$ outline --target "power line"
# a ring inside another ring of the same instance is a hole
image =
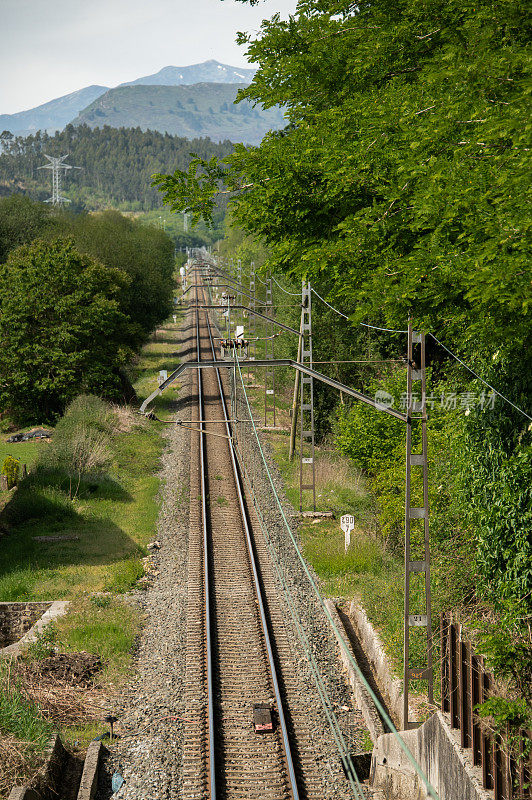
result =
[[[408,333],[408,330],[391,329],[379,327],[364,323],[361,322],[360,325],[366,327],[376,330],[380,331],[398,333]]]
[[[349,317],[341,312],[337,309],[335,308],[327,301],[312,287],[311,288],[312,292],[327,306],[333,311],[339,315],[340,316],[349,321]]]
[[[349,317],[334,307],[327,301],[312,287],[312,292],[326,305],[333,311],[345,319],[349,321]],[[367,324],[360,322],[359,325],[370,328],[376,330],[387,332],[400,333],[407,333],[407,330],[399,330],[384,328]]]
[[[502,399],[518,411],[526,418],[532,421],[532,417],[506,397],[480,376],[448,348],[433,334],[429,333],[430,336],[448,353],[463,366],[473,375]],[[333,311],[343,318],[349,321],[349,317],[334,307],[327,301],[311,286],[311,291],[327,306]],[[393,333],[407,333],[407,330],[390,329],[376,326],[361,322],[359,325],[375,330]],[[283,289],[274,277],[273,279],[277,285],[288,294],[292,294]]]
[[[278,282],[274,276],[271,277],[276,284],[285,294],[296,297],[300,297],[301,296],[301,292],[295,293],[291,292],[287,290]]]
[[[528,419],[532,421],[532,417],[502,394],[490,384],[482,378],[471,368],[450,350],[433,334],[429,333],[430,336],[450,355],[463,366],[473,375],[502,399]]]

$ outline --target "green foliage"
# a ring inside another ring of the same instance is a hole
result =
[[[56,240],[50,243],[37,240],[10,253],[7,263],[0,266],[0,335],[3,345],[0,351],[0,403],[16,419],[51,419],[60,412],[67,402],[83,389],[111,396],[119,392],[118,370],[127,361],[129,332],[127,318],[120,308],[119,296],[129,282],[127,276],[119,270],[105,267],[94,259],[79,253],[69,241]]]
[[[500,678],[508,680],[511,687],[517,690],[522,697],[526,700],[532,710],[532,651],[530,646],[531,626],[531,618],[526,597],[518,600],[503,600],[499,606],[500,613],[498,624],[494,625],[489,621],[480,622],[480,640],[483,653],[487,656],[489,666]]]
[[[359,402],[353,402],[348,406],[339,407],[335,435],[336,443],[342,453],[351,457],[360,468],[371,474],[383,468],[383,463],[389,461],[398,447],[404,446],[404,424],[387,414],[377,412],[374,408]],[[405,371],[401,370],[390,376],[379,381],[375,379],[366,387],[367,394],[372,397],[378,392],[385,392],[394,399],[393,407],[399,410],[401,394],[405,392]]]
[[[9,663],[5,661],[0,661],[0,684],[2,688],[0,695],[0,732],[14,737],[25,742],[32,742],[36,750],[42,749],[53,731],[53,725],[46,720],[35,702],[28,697],[21,684],[19,679],[11,676]]]
[[[129,279],[124,285],[118,298],[122,312],[128,317],[130,344],[135,349],[145,342],[155,326],[163,321],[171,312],[174,287],[173,273],[174,269],[174,247],[172,241],[163,231],[152,226],[146,226],[115,211],[107,211],[98,214],[70,216],[64,215],[63,222],[65,233],[72,238],[78,250],[91,256],[109,267],[121,270]]]
[[[475,458],[471,460],[469,490],[471,494],[472,516],[478,527],[478,558],[480,570],[490,597],[497,602],[505,598],[530,596],[532,589],[532,542],[530,534],[532,527],[532,446],[507,457],[493,450],[476,454]]]
[[[18,483],[20,472],[20,462],[12,456],[8,455],[3,463],[1,474],[7,477],[8,490]]]
[[[133,354],[147,339],[152,330],[166,318],[173,308],[174,278],[174,247],[170,238],[161,230],[111,211],[92,215],[61,213],[51,215],[47,206],[21,198],[0,201],[0,251],[8,255],[6,264],[0,266],[2,285],[0,289],[0,329],[4,343],[0,359],[0,372],[3,376],[3,389],[0,393],[4,408],[15,421],[52,420],[73,396],[84,391],[92,391],[111,398],[131,399],[133,392],[124,375],[124,369]],[[36,233],[43,238],[17,250],[15,245]],[[59,233],[69,239],[55,239]]]
[[[286,106],[288,125],[283,131],[268,134],[257,148],[238,147],[221,163],[196,161],[197,172],[182,176],[172,202],[208,216],[223,173],[226,189],[236,192],[230,209],[235,222],[269,248],[267,268],[291,278],[308,277],[317,291],[343,310],[345,339],[352,334],[351,359],[361,353],[356,324],[362,321],[403,330],[410,315],[416,328],[432,332],[530,417],[532,390],[532,289],[527,251],[531,226],[527,205],[530,120],[527,111],[529,91],[528,11],[520,0],[466,2],[462,0],[381,0],[341,6],[314,0],[300,0],[294,17],[265,20],[258,35],[238,37],[260,69],[241,96],[266,105]],[[457,425],[453,414],[443,415],[435,429],[438,483],[432,490],[436,510],[434,538],[439,553],[477,553],[470,572],[453,561],[457,596],[532,598],[530,420],[499,398],[493,408],[475,409]],[[340,446],[371,474],[386,538],[400,543],[402,454],[383,422],[372,419],[370,409],[352,409],[340,414]],[[428,345],[434,379],[455,393],[488,391],[450,361],[449,353],[429,338]],[[161,188],[173,191],[171,177]]]
[[[527,763],[532,749],[532,744],[528,732],[532,723],[532,709],[523,698],[510,699],[502,697],[492,697],[477,706],[479,716],[487,720],[490,726],[500,735],[505,746],[519,765]]]
[[[97,397],[79,396],[68,406],[64,415],[59,421],[56,427],[53,440],[46,454],[45,464],[41,458],[41,466],[57,470],[66,474],[69,480],[69,497],[76,497],[80,488],[81,481],[89,477],[100,478],[111,462],[112,456],[111,442],[112,422],[112,415],[108,406]]]
[[[0,203],[0,264],[5,261],[10,251],[39,237],[46,231],[52,232],[57,230],[57,218],[53,215],[51,207],[43,203],[36,203],[18,194],[14,194],[6,198],[1,198]]]
[[[24,659],[31,661],[44,659],[54,654],[57,650],[57,629],[55,623],[53,622],[44,627],[37,635],[35,640],[31,642],[24,654]]]

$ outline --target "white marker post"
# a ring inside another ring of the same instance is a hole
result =
[[[351,542],[351,532],[355,526],[355,521],[354,516],[349,514],[344,514],[340,519],[341,528],[344,532],[345,536],[345,552],[347,552]]]
[[[167,370],[160,370],[158,376],[158,384],[160,385],[167,379],[168,375],[168,374]]]

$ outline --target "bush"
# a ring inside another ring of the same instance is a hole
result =
[[[2,475],[7,477],[7,481],[8,489],[10,489],[18,483],[20,471],[20,462],[12,456],[7,456],[2,467]]]
[[[96,397],[80,396],[70,404],[55,430],[53,442],[46,455],[46,467],[65,472],[69,480],[69,496],[72,498],[77,496],[82,479],[91,476],[98,477],[110,463],[112,452],[110,447],[113,415],[108,405]]]

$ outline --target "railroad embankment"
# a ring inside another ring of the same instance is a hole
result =
[[[4,497],[1,522],[0,601],[18,602],[70,600],[69,612],[46,627],[18,661],[0,659],[0,798],[8,795],[11,787],[37,773],[51,735],[58,731],[67,749],[80,758],[93,737],[109,734],[109,723],[105,721],[112,700],[129,673],[132,653],[142,622],[141,599],[155,569],[148,545],[153,540],[160,501],[161,466],[165,429],[160,423],[143,420],[128,408],[108,404],[95,397],[77,397],[56,426],[52,440],[9,445],[9,452],[28,463],[30,475]],[[156,387],[158,370],[168,366],[169,357],[176,358],[178,326],[171,323],[157,330],[133,367],[132,378],[139,398]]]

